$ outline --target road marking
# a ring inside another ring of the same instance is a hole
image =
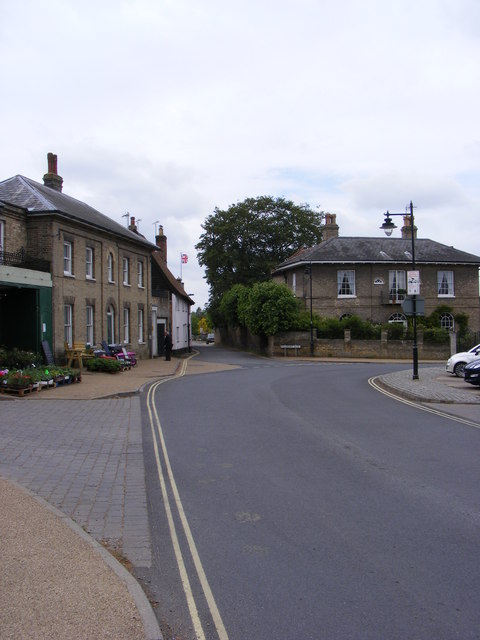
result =
[[[170,463],[162,428],[154,401],[155,390],[162,384],[172,379],[185,376],[189,358],[183,361],[179,371],[171,378],[161,380],[150,386],[147,395],[147,405],[153,440],[158,475],[165,507],[170,534],[184,591],[197,640],[206,640],[186,569],[174,520],[167,489],[167,483],[160,457],[160,449],[162,456],[174,502],[197,573],[219,640],[228,640],[228,636],[200,559],[184,510]]]
[[[434,414],[475,428],[480,430],[480,424],[467,419],[461,418],[439,410],[425,406],[417,402],[410,400],[404,398],[382,388],[376,382],[378,376],[374,376],[367,381],[374,389],[391,398],[426,412]]]

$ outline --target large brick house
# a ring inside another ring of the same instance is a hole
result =
[[[105,340],[109,343],[120,343],[135,351],[141,359],[159,353],[156,340],[157,312],[162,303],[152,292],[152,254],[158,248],[138,233],[134,218],[127,229],[88,205],[62,193],[63,179],[57,174],[57,157],[48,153],[48,170],[41,184],[19,174],[0,183],[0,344],[39,351],[41,342],[45,340],[51,345],[55,357],[59,362],[64,356],[64,343],[80,342],[93,345]],[[161,311],[169,328],[172,318],[170,308]],[[167,295],[167,306],[172,298]]]
[[[411,234],[410,217],[405,217],[401,238],[375,237],[339,237],[335,214],[326,214],[323,241],[313,247],[303,249],[275,268],[272,279],[287,284],[297,297],[304,299],[306,308],[310,309],[310,301],[314,312],[323,317],[340,318],[348,313],[376,323],[406,321],[401,305],[407,290],[406,274],[411,268]],[[474,331],[480,331],[480,312],[479,279],[480,257],[428,239],[417,239],[414,228],[416,266],[420,273],[421,284],[420,295],[425,301],[425,314],[429,315],[440,306],[449,306],[453,312],[443,312],[440,321],[445,328],[454,329],[454,313],[465,312],[469,317],[469,326]]]

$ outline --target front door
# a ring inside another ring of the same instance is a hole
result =
[[[159,356],[163,356],[165,352],[164,342],[166,329],[166,321],[163,319],[157,319],[157,352]]]

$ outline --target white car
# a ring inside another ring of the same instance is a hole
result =
[[[464,371],[465,365],[480,357],[480,343],[472,348],[467,352],[462,352],[455,354],[448,359],[446,366],[446,371],[450,373],[454,374],[459,377],[464,377]]]

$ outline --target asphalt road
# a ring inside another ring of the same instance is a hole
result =
[[[157,612],[166,638],[313,640],[334,639],[443,640],[480,638],[479,481],[480,431],[390,400],[367,385],[370,376],[392,370],[392,366],[375,364],[295,363],[268,360],[209,347],[200,358],[236,364],[240,368],[198,376],[187,376],[152,388],[145,407],[146,471],[154,557],[150,580],[152,596],[159,601]]]

